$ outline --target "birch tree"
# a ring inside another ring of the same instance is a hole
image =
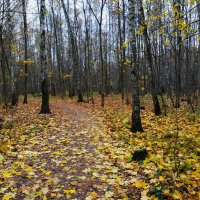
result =
[[[47,12],[47,10],[45,4],[45,0],[40,0],[40,59],[41,81],[42,100],[41,111],[40,109],[40,114],[46,114],[50,113],[49,103],[49,99],[48,80],[48,72],[47,66],[46,47],[46,35],[45,31],[46,29],[45,24],[45,20]]]
[[[143,129],[141,124],[140,109],[140,82],[139,67],[139,63],[137,57],[136,37],[136,32],[135,34],[136,28],[136,18],[135,7],[136,3],[135,0],[129,0],[129,20],[130,40],[131,49],[132,69],[131,75],[132,81],[132,124],[131,131],[134,132],[143,132]]]

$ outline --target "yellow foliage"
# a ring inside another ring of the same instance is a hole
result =
[[[129,42],[127,41],[126,41],[122,43],[122,48],[126,48],[128,46]]]
[[[8,171],[4,171],[6,172],[3,172],[3,178],[6,178],[4,179],[11,177],[12,176]]]
[[[65,79],[72,77],[71,76],[71,74],[65,74],[62,76],[64,80]]]
[[[64,193],[68,199],[71,198],[72,195],[76,192],[75,188],[70,188],[72,189],[64,190],[63,191]]]
[[[52,153],[54,154],[52,155],[60,155],[62,153],[58,151],[56,151]]]
[[[33,168],[29,166],[30,167],[25,168],[25,171],[28,172],[32,172],[33,170]]]
[[[174,198],[177,199],[182,199],[182,194],[178,191],[176,190],[173,195]]]
[[[140,180],[141,181],[138,181],[134,184],[133,185],[138,188],[146,188],[148,184],[144,181]]]

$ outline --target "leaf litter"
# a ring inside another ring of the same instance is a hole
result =
[[[155,117],[149,108],[143,111],[142,116],[145,129],[145,133],[132,134],[129,130],[130,124],[130,108],[110,99],[107,103],[107,109],[100,109],[97,104],[95,107],[87,104],[78,104],[73,101],[62,100],[57,98],[51,100],[52,115],[41,115],[37,114],[39,109],[40,103],[39,99],[31,99],[29,105],[19,105],[15,113],[6,115],[6,121],[10,121],[11,125],[0,130],[1,139],[0,154],[0,198],[5,199],[25,199],[29,200],[34,199],[123,199],[198,199],[199,175],[199,165],[197,162],[197,136],[199,132],[199,119],[196,115],[196,122],[192,121],[189,117],[180,116],[180,147],[179,158],[181,167],[181,171],[178,177],[174,177],[174,161],[172,158],[172,148],[169,144],[173,144],[174,116],[167,116]],[[131,158],[133,151],[146,146],[150,155],[143,163],[133,162]]]

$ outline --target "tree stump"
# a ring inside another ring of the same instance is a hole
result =
[[[146,159],[148,155],[147,149],[145,148],[141,148],[143,149],[137,150],[134,152],[133,152],[132,156],[132,160],[137,161],[142,161]]]

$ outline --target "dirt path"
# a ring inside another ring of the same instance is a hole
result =
[[[19,139],[18,143],[7,153],[7,160],[2,163],[2,180],[0,194],[5,199],[8,197],[19,200],[26,199],[26,200],[37,199],[76,199],[80,200],[101,199],[127,199],[128,192],[124,185],[124,174],[113,161],[117,158],[110,158],[109,148],[114,144],[111,138],[107,136],[102,125],[101,119],[80,106],[74,105],[68,105],[60,101],[52,101],[51,106],[54,114],[47,116],[43,116],[35,114],[35,109],[28,114],[33,118],[28,120],[28,115],[24,115],[28,110],[22,106],[17,116],[22,116],[25,126],[17,130],[25,133],[17,139]]]

